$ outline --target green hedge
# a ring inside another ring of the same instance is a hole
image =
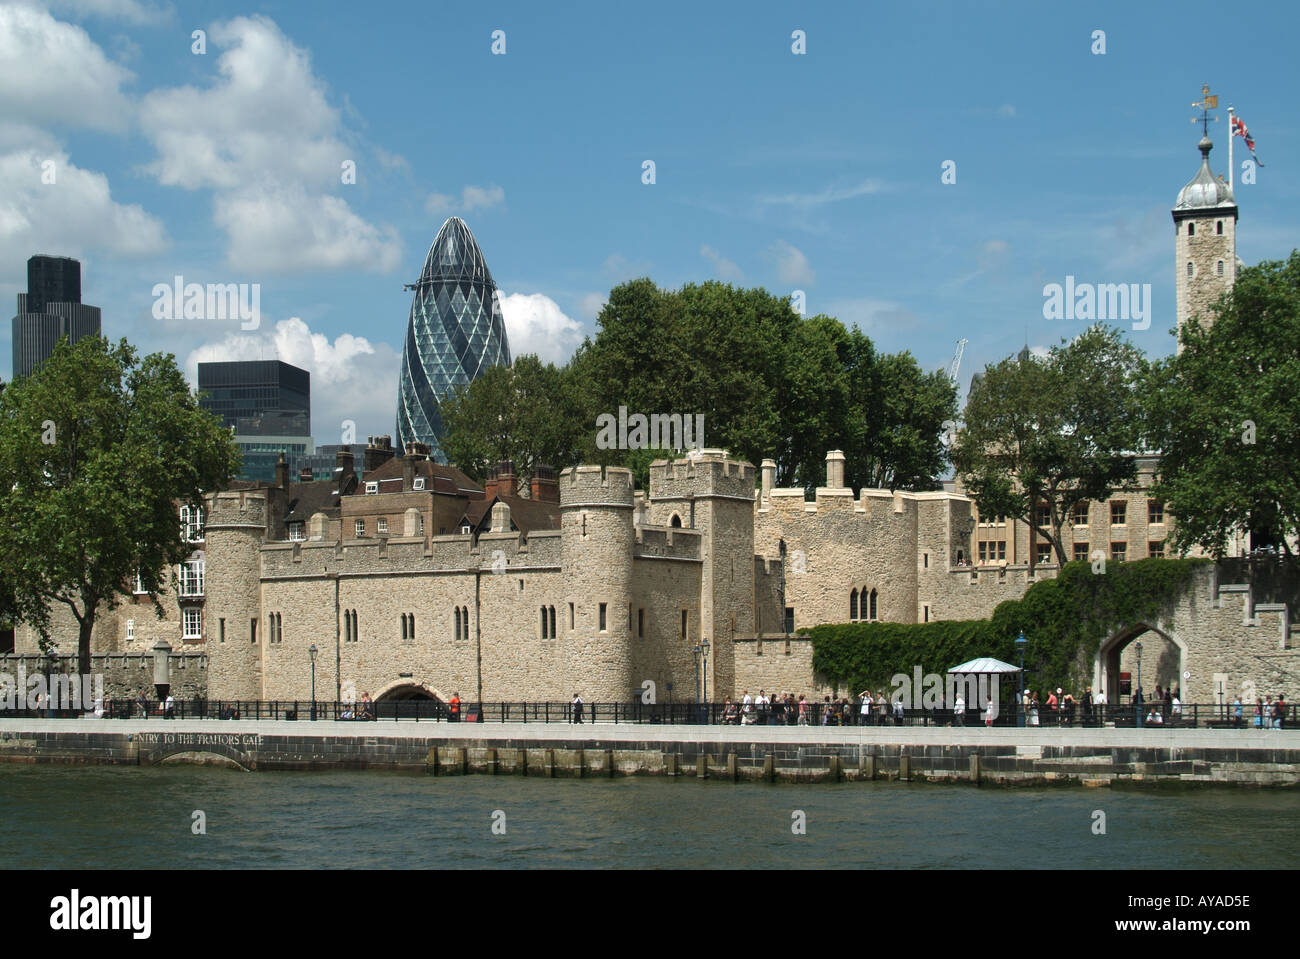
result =
[[[1121,625],[1158,618],[1184,591],[1197,569],[1209,564],[1210,560],[1154,558],[1127,563],[1109,562],[1104,574],[1094,574],[1088,561],[1067,563],[1058,577],[1034,583],[1020,600],[1004,601],[987,620],[940,621],[922,624],[870,623],[829,624],[799,631],[814,640],[813,667],[815,674],[841,689],[857,692],[867,688],[889,688],[890,677],[898,673],[911,674],[918,664],[926,672],[940,673],[967,660],[987,656],[1018,664],[1015,640],[1022,629],[1026,638],[1025,666],[1030,688],[1065,686],[1072,689],[1091,678],[1077,675],[1079,662],[1092,662],[1102,641]]]

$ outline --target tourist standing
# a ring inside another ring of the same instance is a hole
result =
[[[148,715],[148,700],[144,688],[141,686],[136,699],[136,704],[141,713],[141,717],[147,719]]]
[[[1088,726],[1092,726],[1093,708],[1093,694],[1090,686],[1088,686],[1082,698],[1082,712],[1084,725]]]
[[[1241,728],[1243,720],[1244,709],[1240,694],[1235,697],[1233,709],[1233,722],[1234,728]]]
[[[800,694],[798,705],[798,710],[797,725],[804,726],[808,725],[808,703],[804,694]]]
[[[873,702],[869,689],[860,693],[860,707],[859,712],[861,725],[865,726],[871,724]]]
[[[953,716],[954,724],[960,727],[964,725],[964,716],[966,705],[963,695],[958,692],[954,705]]]
[[[458,691],[456,691],[449,702],[449,722],[458,722],[460,718],[460,710],[461,702]]]
[[[169,719],[174,719],[174,698],[169,691],[164,704],[164,718]]]
[[[986,728],[991,728],[996,715],[996,708],[994,698],[990,697],[985,710],[985,722]]]
[[[579,693],[575,692],[573,696],[572,705],[572,723],[583,724],[583,701]]]
[[[896,726],[903,726],[905,717],[905,710],[901,697],[893,703],[893,712]]]

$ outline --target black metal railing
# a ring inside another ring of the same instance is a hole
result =
[[[1145,704],[1095,705],[1086,710],[1081,704],[1053,709],[1042,705],[1018,715],[1014,705],[1000,704],[995,718],[988,724],[983,710],[972,707],[959,716],[951,708],[905,708],[899,713],[891,703],[884,714],[873,703],[871,711],[863,715],[860,704],[816,702],[759,705],[738,703],[583,703],[579,714],[570,702],[496,702],[451,704],[427,698],[361,703],[315,700],[252,701],[189,699],[175,699],[169,710],[164,703],[126,699],[105,701],[100,716],[110,719],[168,719],[437,722],[722,725],[893,726],[1014,727],[1020,719],[1027,728],[1075,727],[1184,728],[1287,728],[1289,717],[1256,717],[1253,706],[1244,706],[1239,718],[1232,704]],[[97,715],[92,709],[0,709],[0,717],[81,719]]]

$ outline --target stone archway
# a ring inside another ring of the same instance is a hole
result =
[[[389,684],[378,691],[374,698],[376,717],[381,718],[434,718],[443,714],[449,697],[432,687],[406,678]]]
[[[1184,674],[1189,668],[1187,644],[1173,631],[1162,624],[1141,622],[1120,629],[1100,645],[1094,665],[1094,690],[1104,690],[1107,703],[1113,706],[1120,703],[1120,672],[1130,672],[1132,690],[1137,690],[1139,683],[1135,642],[1143,642],[1140,674],[1144,697],[1150,702],[1155,685],[1182,687]]]

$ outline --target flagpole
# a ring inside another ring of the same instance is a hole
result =
[[[1233,142],[1235,138],[1235,134],[1233,122],[1234,111],[1234,107],[1229,105],[1228,109],[1229,119],[1229,141],[1228,145],[1229,189],[1231,194],[1233,189],[1234,177],[1233,148]]]

